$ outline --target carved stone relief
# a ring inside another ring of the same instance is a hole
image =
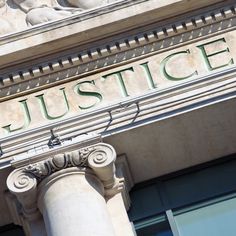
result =
[[[44,23],[51,21],[58,20],[81,12],[89,9],[99,7],[106,4],[117,1],[118,0],[0,0],[0,22],[1,26],[0,31],[0,35],[4,35],[16,31],[20,31],[32,26]]]
[[[99,143],[94,145],[82,148],[71,152],[61,153],[42,161],[14,170],[9,176],[7,180],[7,185],[11,193],[17,196],[24,209],[24,214],[33,213],[37,213],[35,206],[37,195],[37,188],[38,184],[48,177],[56,173],[61,174],[60,171],[65,170],[63,173],[64,175],[66,170],[71,171],[69,170],[81,172],[92,171],[91,173],[95,174],[102,183],[106,191],[106,197],[112,196],[121,191],[124,187],[123,178],[117,178],[116,175],[115,163],[116,157],[116,153],[114,149],[111,145],[103,143]],[[46,180],[44,184],[50,180]]]
[[[62,169],[65,169],[71,167],[88,167],[88,157],[94,150],[94,148],[85,148],[78,151],[74,151],[69,153],[59,154],[44,161],[43,161],[33,164],[28,165],[24,170],[27,173],[33,174],[37,179],[39,181],[40,181],[51,174]]]

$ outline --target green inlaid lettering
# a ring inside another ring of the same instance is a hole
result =
[[[44,98],[44,94],[42,94],[35,97],[38,98],[40,105],[41,111],[44,118],[49,120],[53,120],[61,118],[66,115],[69,111],[69,104],[66,96],[65,89],[66,88],[61,88],[60,90],[62,91],[64,100],[65,100],[66,110],[62,115],[57,116],[53,116],[49,115],[49,114],[46,103]],[[57,106],[56,100],[55,102],[55,106]]]
[[[120,89],[121,92],[123,97],[128,97],[129,95],[127,89],[125,85],[124,79],[122,74],[122,72],[129,71],[135,72],[134,71],[133,67],[132,67],[122,70],[112,73],[111,73],[102,77],[105,79],[109,78],[107,77],[115,76],[117,79]]]
[[[161,71],[165,78],[169,80],[176,81],[187,79],[188,79],[194,76],[195,75],[199,74],[197,73],[199,72],[195,71],[189,75],[184,77],[174,77],[174,76],[169,74],[167,71],[166,67],[170,59],[173,59],[171,58],[176,57],[182,54],[190,54],[190,51],[188,50],[184,51],[182,51],[174,53],[168,56],[164,59],[162,60],[161,65]]]
[[[149,67],[148,63],[150,62],[145,62],[147,63],[140,64],[144,69],[146,76],[148,84],[150,89],[154,89],[158,87],[157,86],[154,81],[150,70]]]
[[[2,127],[7,133],[10,133],[15,132],[20,130],[25,129],[30,125],[31,121],[31,117],[27,103],[27,99],[20,101],[19,102],[23,111],[24,119],[24,125],[19,128],[15,129],[11,129],[12,124]]]
[[[94,80],[90,81],[84,81],[79,83],[74,87],[74,91],[78,94],[82,96],[94,97],[98,100],[93,104],[89,106],[79,106],[79,108],[83,110],[93,108],[95,106],[103,100],[103,98],[101,94],[97,92],[85,91],[81,90],[80,87],[83,84],[91,84],[95,86],[95,84]]]
[[[222,38],[211,42],[210,42],[197,46],[201,51],[205,62],[208,70],[210,71],[214,70],[227,66],[234,64],[234,60],[231,58],[229,62],[216,67],[213,67],[209,59],[210,58],[219,54],[227,52],[229,53],[230,52],[228,46],[226,49],[214,52],[215,53],[207,54],[205,47],[205,46],[219,42],[221,42],[226,43],[226,42],[225,38]]]

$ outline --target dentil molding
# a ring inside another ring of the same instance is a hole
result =
[[[13,96],[19,95],[29,91],[49,86],[50,85],[77,78],[78,76],[82,76],[97,70],[106,68],[119,63],[123,63],[129,60],[135,60],[135,58],[140,58],[170,47],[181,44],[185,42],[211,35],[233,27],[236,25],[234,20],[236,15],[236,5],[231,5],[199,15],[159,27],[139,34],[127,36],[118,40],[107,42],[104,44],[93,46],[82,51],[74,50],[66,56],[60,56],[55,59],[29,67],[23,67],[0,75],[1,100],[9,99]],[[194,32],[200,29],[206,29],[209,27],[208,33],[205,35],[203,30],[194,38]],[[23,90],[18,87],[17,89],[10,89],[8,88],[13,87],[21,82],[23,88],[28,88]],[[192,32],[190,36],[188,38],[188,32]],[[210,27],[215,24],[218,27]],[[176,40],[172,40],[175,36]],[[178,36],[182,38],[178,40]],[[170,43],[166,43],[169,39]]]

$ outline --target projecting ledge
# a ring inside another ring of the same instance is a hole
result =
[[[119,1],[113,5],[100,8],[92,9],[90,11],[57,21],[46,24],[40,25],[22,32],[6,36],[0,39],[0,64],[2,68],[15,64],[29,60],[36,57],[42,57],[63,50],[69,49],[76,46],[97,41],[105,37],[109,37],[118,33],[126,32],[128,30],[135,29],[139,24],[139,27],[159,21],[194,10],[208,6],[215,3],[224,2],[221,0],[201,0],[197,1],[191,0],[151,0],[147,1],[143,0],[130,1],[124,0],[123,1]]]

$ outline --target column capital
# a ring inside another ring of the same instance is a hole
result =
[[[115,167],[116,153],[114,149],[111,145],[103,143],[97,143],[97,144],[69,152],[67,152],[50,157],[45,160],[27,165],[27,166],[16,169],[8,176],[7,181],[7,185],[10,192],[16,196],[18,200],[22,205],[25,212],[32,212],[32,210],[36,208],[37,194],[37,185],[44,179],[52,174],[61,170],[73,167],[78,167],[85,170],[90,169],[93,171],[103,184],[105,189],[111,189],[117,184],[117,180],[115,176]]]
[[[99,143],[94,145],[79,149],[74,151],[62,153],[63,154],[58,154],[45,160],[35,163],[29,165],[23,168],[24,172],[37,179],[38,182],[40,182],[47,177],[56,172],[65,169],[72,167],[89,168],[93,170],[94,172],[103,183],[105,188],[112,188],[116,181],[115,176],[115,165],[114,165],[116,158],[116,153],[114,149],[111,145],[103,143]]]
[[[47,224],[48,221],[56,223],[55,212],[58,206],[64,214],[74,214],[81,218],[81,222],[89,220],[92,216],[85,220],[84,216],[79,213],[84,208],[83,204],[77,201],[81,198],[88,202],[87,206],[90,210],[86,210],[92,214],[98,206],[96,217],[101,218],[102,212],[107,215],[107,222],[110,220],[106,212],[109,204],[109,209],[113,209],[118,204],[125,214],[121,214],[126,220],[125,222],[129,222],[127,217],[123,216],[126,215],[125,207],[127,211],[130,204],[128,193],[132,184],[132,178],[129,174],[128,164],[125,156],[120,156],[116,163],[116,153],[114,149],[111,145],[103,143],[97,143],[89,146],[47,157],[39,161],[31,159],[32,163],[20,168],[16,169],[8,176],[7,185],[11,193],[15,195],[20,204],[24,214],[23,218],[18,217],[28,232],[34,231],[34,226],[38,224],[40,217],[44,219],[45,226],[47,231],[51,232],[51,224]],[[100,228],[101,232],[109,232],[108,235],[113,235],[112,227],[108,226],[110,223],[103,225],[104,229]],[[53,198],[59,195],[62,202],[55,208],[55,203]],[[53,229],[64,234],[59,225],[54,224]],[[79,222],[75,221],[73,230],[76,230],[77,223]],[[74,236],[74,231],[69,233]],[[87,195],[91,196],[88,198],[84,197]],[[18,212],[19,217],[22,211]],[[68,209],[64,213],[63,209]],[[113,222],[117,222],[116,217]],[[93,199],[96,199],[96,205]]]

